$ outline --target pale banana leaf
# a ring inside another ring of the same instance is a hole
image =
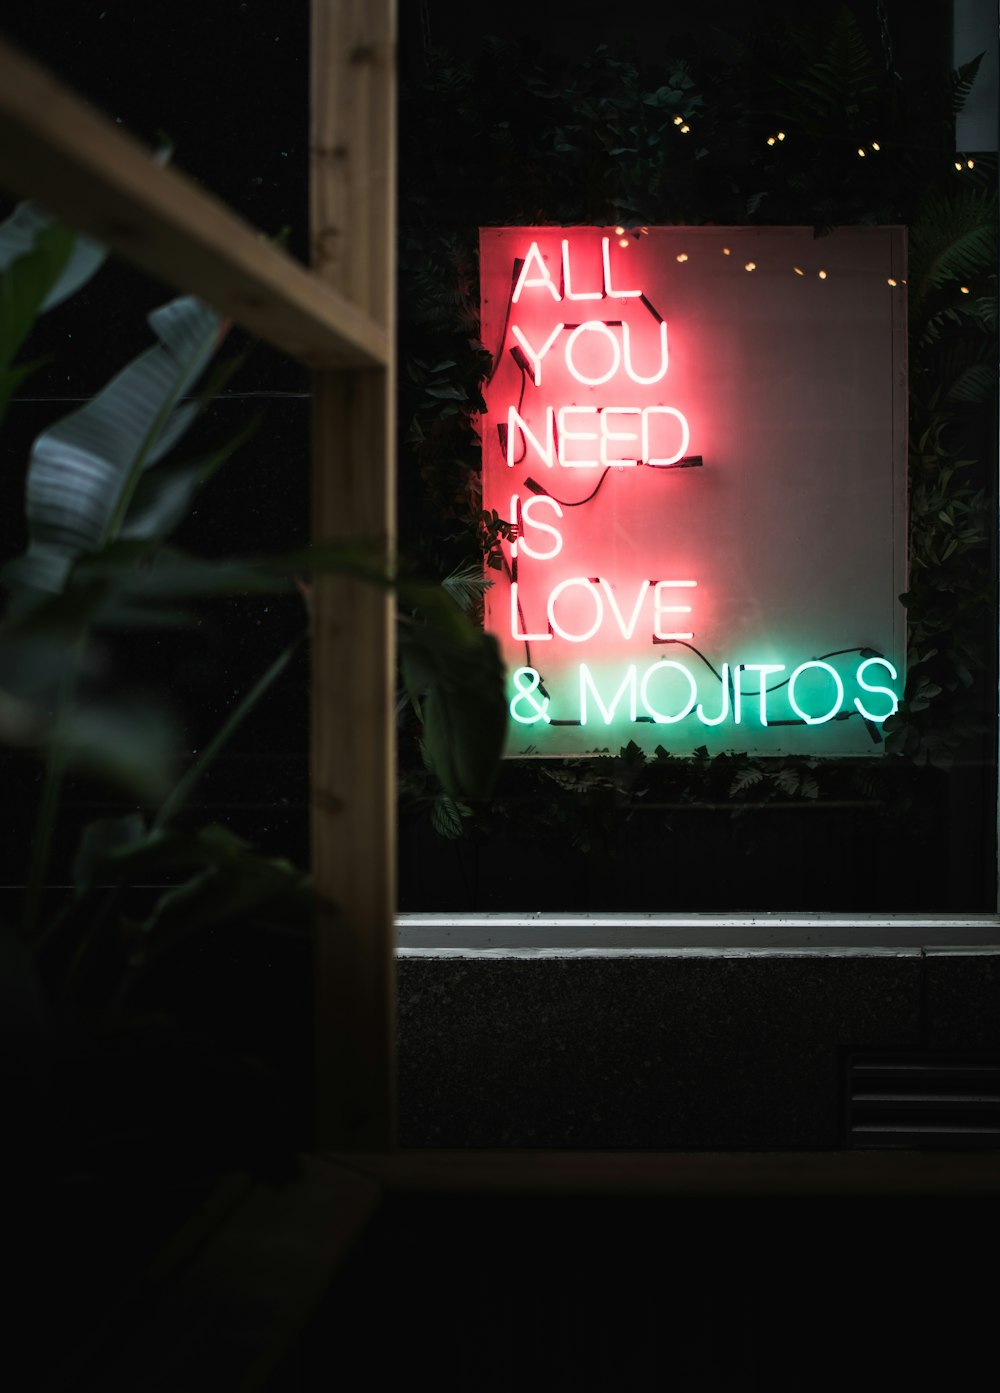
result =
[[[102,266],[107,256],[107,249],[80,235],[75,236],[63,229],[71,244],[60,270],[41,297],[38,312],[46,312],[61,303],[82,288]],[[23,202],[0,226],[0,270],[5,270],[15,261],[33,252],[41,232],[58,226],[52,217],[30,202]]]
[[[192,297],[183,297],[153,312],[148,319],[160,342],[129,364],[93,399],[37,438],[28,469],[26,507],[31,539],[27,552],[4,569],[3,580],[9,589],[51,592],[61,591],[76,560],[103,548],[120,534],[143,473],[164,457],[188,428],[199,407],[183,400],[205,369],[221,338],[221,316]]]

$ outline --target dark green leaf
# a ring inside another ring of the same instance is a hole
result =
[[[131,848],[141,843],[145,833],[145,820],[139,813],[133,813],[121,817],[96,820],[86,825],[81,836],[73,863],[72,876],[77,895],[82,895],[99,885],[107,873],[106,869],[109,857],[122,848]]]
[[[440,793],[431,807],[431,822],[434,829],[440,836],[452,840],[460,838],[463,832],[463,817],[469,816],[469,810],[444,793]]]
[[[449,399],[461,401],[467,400],[467,392],[460,386],[453,384],[448,384],[441,386],[429,385],[424,389],[427,395],[440,399]]]

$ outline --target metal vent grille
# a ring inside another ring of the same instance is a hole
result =
[[[892,1056],[867,1054],[853,1056],[847,1063],[847,1146],[854,1148],[885,1148],[890,1147],[963,1149],[1000,1147],[1000,1055],[897,1054]]]

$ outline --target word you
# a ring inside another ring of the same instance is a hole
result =
[[[639,299],[656,322],[657,347],[648,363],[638,364],[632,326],[624,320],[588,319],[578,323],[557,322],[543,339],[532,339],[521,325],[513,321],[510,331],[518,346],[511,352],[522,371],[540,389],[544,384],[547,361],[560,361],[569,379],[584,388],[595,388],[616,380],[620,386],[652,387],[665,377],[669,366],[668,330],[666,322],[639,288],[623,288],[613,283],[608,237],[602,239],[603,278],[600,288],[574,289],[569,242],[563,238],[561,285],[555,283],[536,243],[532,242],[520,268],[511,298],[512,309],[525,291],[545,291],[558,303],[614,299]],[[507,467],[525,462],[529,448],[548,469],[558,466],[581,468],[673,465],[685,456],[691,437],[685,414],[672,405],[652,404],[641,407],[624,404],[598,406],[573,404],[546,407],[540,433],[513,403],[508,405],[505,439]]]

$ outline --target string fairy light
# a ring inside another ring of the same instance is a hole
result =
[[[621,249],[627,249],[631,244],[630,238],[637,239],[649,233],[650,229],[646,226],[629,229],[619,225],[613,229],[616,234],[624,234],[616,239]],[[805,278],[813,274],[819,279],[824,281],[830,278],[830,270],[824,266],[810,270],[792,263],[790,269],[797,277]],[[885,283],[890,287],[895,288],[908,285],[906,279],[888,276]],[[688,263],[691,259],[690,253],[683,251],[675,254],[674,260],[680,264]],[[760,267],[758,262],[751,259],[744,262],[744,271],[749,272],[756,272]],[[728,257],[733,255],[733,248],[724,246],[719,249],[721,254]],[[959,288],[963,294],[971,293],[970,287],[964,286]],[[780,273],[781,267],[770,267],[771,274]]]

